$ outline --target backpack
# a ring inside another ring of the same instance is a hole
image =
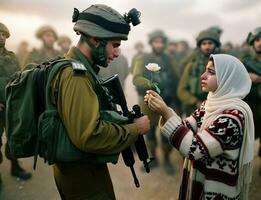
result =
[[[60,117],[56,107],[51,101],[50,93],[52,86],[52,81],[57,74],[68,66],[80,66],[79,71],[87,71],[82,64],[77,61],[64,59],[59,58],[47,61],[39,65],[31,66],[26,67],[31,69],[20,72],[18,72],[8,84],[6,88],[6,132],[9,145],[12,152],[17,158],[22,158],[34,156],[34,168],[36,167],[37,157],[41,157],[50,164],[54,164],[56,162],[63,162],[86,161],[94,163],[105,163],[109,162],[116,163],[119,155],[118,153],[114,154],[98,155],[84,152],[78,149],[71,141]],[[115,112],[107,111],[101,111],[101,115],[104,120],[120,123],[126,123],[128,119],[123,117]]]
[[[51,81],[57,73],[63,68],[70,63],[70,61],[59,57],[60,58],[53,59],[40,64],[31,63],[27,66],[28,70],[17,72],[9,82],[6,87],[6,131],[7,139],[13,154],[18,158],[23,158],[27,157],[34,156],[36,152],[37,141],[38,125],[39,118],[41,114],[45,109],[45,88],[47,83],[47,79],[50,78]],[[51,70],[52,72],[52,77],[49,77]]]

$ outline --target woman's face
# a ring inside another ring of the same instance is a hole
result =
[[[201,86],[203,91],[206,92],[214,92],[217,88],[217,80],[215,68],[213,61],[209,61],[206,67],[206,68],[205,72],[201,75]]]

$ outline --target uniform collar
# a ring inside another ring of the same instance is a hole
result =
[[[65,54],[65,58],[79,60],[77,61],[81,61],[82,60],[78,57],[80,56],[77,56],[76,51],[77,47],[71,47],[67,53]],[[91,63],[86,56],[83,55],[87,61],[88,61],[95,72],[95,73],[99,74],[98,73],[100,69],[97,65],[91,65]]]

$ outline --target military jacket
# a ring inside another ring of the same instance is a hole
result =
[[[66,67],[61,73],[57,75],[53,83],[53,91],[58,81],[58,92],[57,105],[60,116],[67,130],[72,143],[81,150],[85,152],[97,154],[112,154],[120,152],[135,142],[138,137],[138,129],[136,124],[117,125],[117,124],[102,120],[100,114],[100,104],[99,99],[95,91],[95,81],[89,73],[81,74],[75,74],[72,67]],[[77,56],[75,47],[72,47],[66,56],[66,58],[81,61],[81,59]],[[89,65],[98,73],[98,67]]]
[[[252,53],[252,54],[244,58],[243,59],[242,61],[246,68],[249,73],[253,73],[258,75],[261,76],[261,61],[259,61],[256,55],[257,54]],[[246,98],[246,100],[247,102],[256,104],[261,105],[260,100],[261,102],[261,83],[253,83],[252,81],[252,85],[251,90],[249,94]]]
[[[19,64],[17,59],[14,53],[5,49],[4,50],[3,54],[0,54],[0,102],[4,103],[5,101],[5,88],[7,84],[11,77],[15,72],[20,70]]]
[[[23,66],[23,67],[27,65],[25,64],[31,63],[35,63],[39,64],[44,61],[48,60],[57,56],[60,55],[60,52],[54,49],[48,50],[50,49],[42,48],[38,50],[37,49],[33,49],[27,56],[24,61]]]

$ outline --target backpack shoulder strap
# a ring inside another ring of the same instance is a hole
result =
[[[55,60],[55,61],[50,63],[51,67],[49,73],[48,71],[48,76],[46,81],[45,92],[45,97],[46,109],[54,108],[54,106],[51,102],[51,98],[49,94],[52,88],[52,82],[58,73],[65,68],[70,66],[72,61],[71,59],[58,59],[60,60]]]

